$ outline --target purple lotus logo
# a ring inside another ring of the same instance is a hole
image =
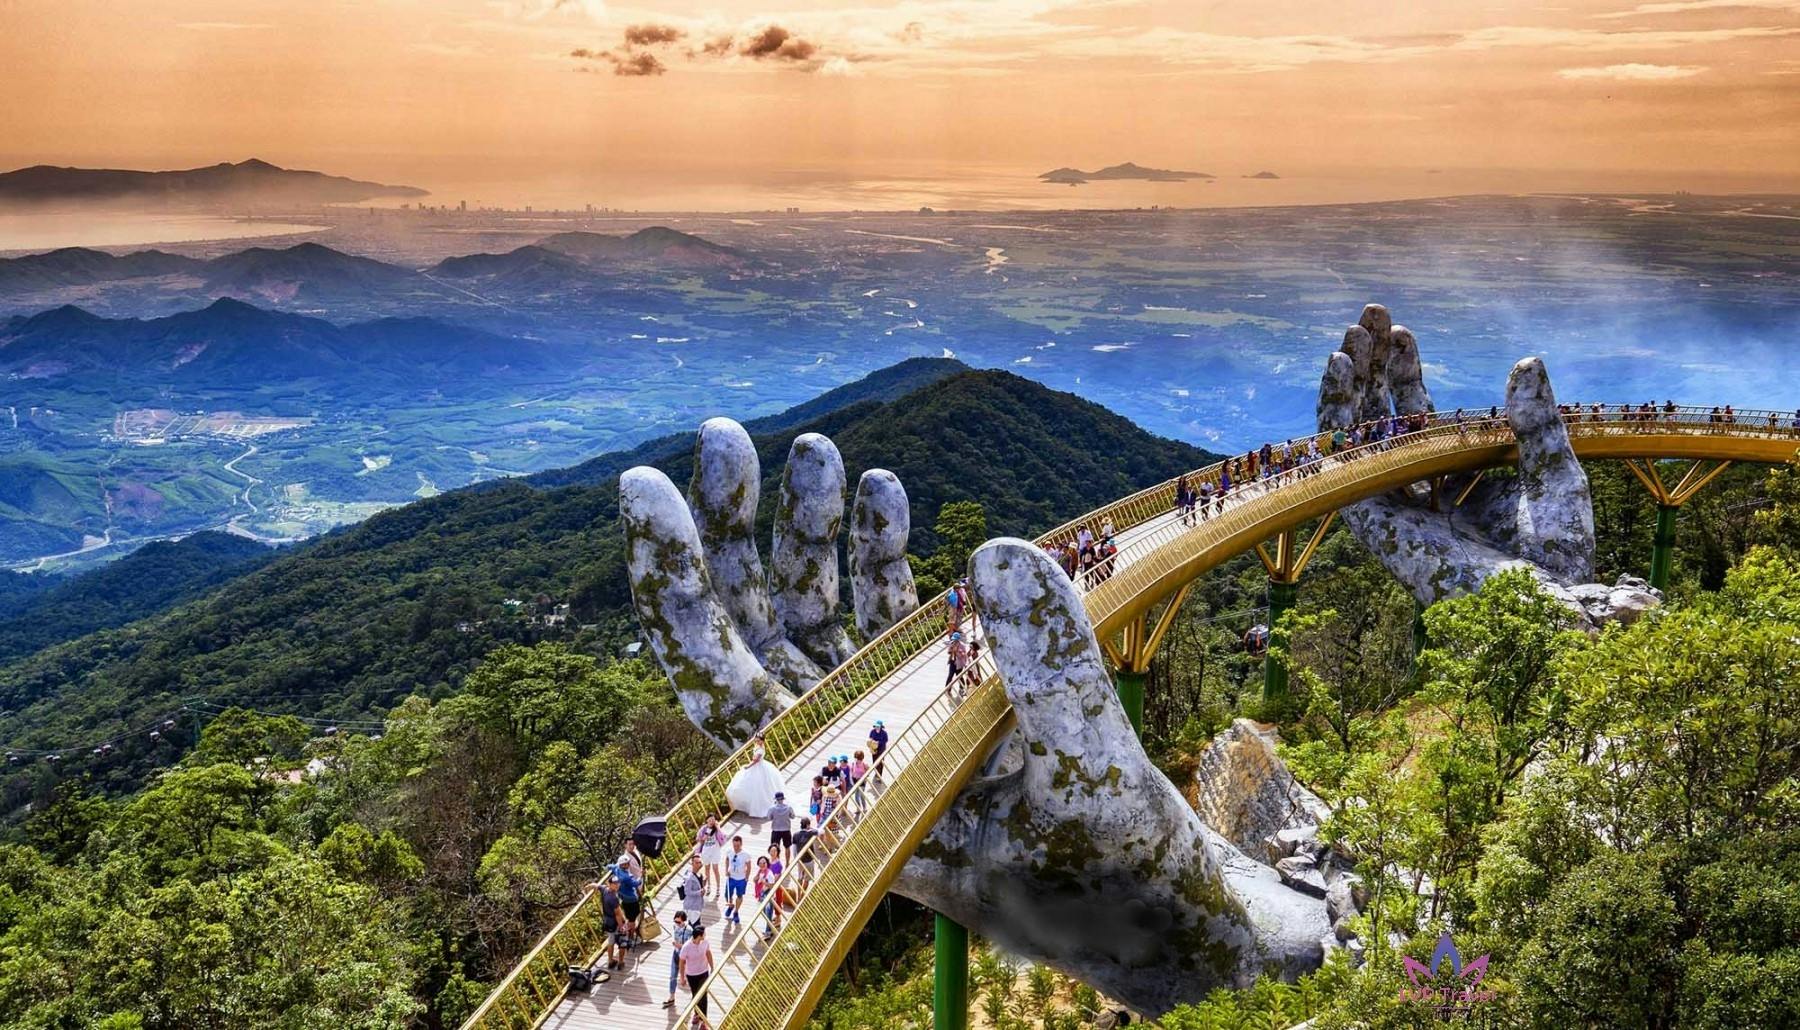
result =
[[[1410,957],[1402,956],[1403,971],[1413,987],[1400,989],[1399,1001],[1428,1005],[1444,1016],[1465,1012],[1475,1004],[1492,1000],[1497,994],[1491,990],[1483,990],[1480,986],[1488,970],[1489,956],[1485,954],[1465,963],[1450,934],[1445,931],[1439,938],[1428,963],[1421,963]]]

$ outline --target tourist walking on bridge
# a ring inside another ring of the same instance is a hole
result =
[[[771,848],[781,848],[784,855],[791,853],[793,809],[786,801],[784,792],[778,791],[775,795],[775,803],[769,811],[769,823],[771,844]]]
[[[690,924],[697,925],[704,908],[706,892],[704,867],[700,856],[696,854],[690,857],[690,866],[677,888],[682,911],[687,914]]]
[[[723,888],[723,853],[724,837],[716,816],[709,816],[698,833],[697,854],[705,869],[708,896],[721,897]]]
[[[713,959],[703,926],[694,926],[690,940],[678,951],[681,964],[691,995],[697,999],[697,1010],[690,1025],[695,1028],[711,1028],[706,1018],[707,999],[701,990],[713,967]]]
[[[735,834],[732,839],[732,849],[726,858],[726,884],[725,919],[732,924],[741,925],[740,909],[748,888],[751,868],[750,855],[743,850],[743,837]]]
[[[677,990],[681,980],[681,953],[683,948],[692,938],[697,921],[685,909],[674,912],[671,933],[672,945],[668,995],[661,1008],[668,1009],[673,1008],[677,999]]]

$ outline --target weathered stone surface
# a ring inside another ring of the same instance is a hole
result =
[[[1319,898],[1326,898],[1327,890],[1324,873],[1310,856],[1298,855],[1281,859],[1274,864],[1283,884]]]
[[[770,597],[763,565],[753,537],[760,485],[760,462],[751,438],[739,423],[725,417],[706,421],[697,432],[693,472],[688,491],[688,505],[697,527],[716,596],[732,617],[740,634],[767,670],[798,693],[811,688],[822,675],[819,667],[786,638]]]
[[[1334,926],[1348,918],[1352,918],[1359,914],[1366,903],[1366,892],[1362,890],[1362,879],[1355,874],[1346,872],[1339,875],[1330,883],[1326,893],[1326,912]]]
[[[1218,735],[1201,754],[1195,776],[1195,809],[1204,821],[1248,855],[1271,864],[1293,852],[1293,848],[1283,851],[1282,833],[1309,827],[1313,834],[1330,812],[1323,801],[1299,784],[1276,753],[1273,731],[1246,719],[1236,719],[1228,729]]]
[[[892,471],[872,468],[861,475],[852,511],[849,551],[849,567],[857,628],[865,641],[872,639],[918,608],[917,592],[906,551],[910,530],[910,506],[903,486]]]
[[[1505,415],[1520,445],[1516,476],[1482,478],[1458,509],[1432,512],[1422,491],[1409,489],[1354,504],[1342,512],[1347,525],[1418,599],[1425,603],[1476,590],[1490,576],[1505,569],[1526,568],[1550,592],[1592,624],[1634,617],[1657,599],[1645,590],[1630,590],[1603,601],[1570,591],[1593,576],[1594,535],[1591,496],[1586,476],[1575,456],[1543,361],[1534,357],[1517,362],[1507,379]],[[1320,430],[1345,427],[1373,419],[1432,410],[1416,339],[1405,327],[1391,326],[1387,309],[1371,304],[1346,334],[1340,350],[1329,357],[1321,381],[1317,412]],[[1450,482],[1445,492],[1456,495],[1469,480]]]
[[[626,471],[620,478],[620,506],[634,606],[652,650],[669,677],[690,720],[721,745],[734,748],[794,700],[764,669],[737,631],[715,591],[692,518],[679,492],[661,471],[640,466]]]
[[[838,540],[844,516],[845,471],[836,446],[823,435],[811,433],[796,437],[791,446],[780,489],[771,550],[770,579],[776,613],[789,638],[822,669],[832,669],[846,660],[855,651],[839,620]]]
[[[1220,985],[1243,985],[1266,969],[1293,975],[1321,962],[1320,938],[1330,932],[1322,903],[1283,886],[1275,870],[1251,859],[1206,825],[1144,753],[1119,702],[1079,595],[1056,563],[1028,541],[1004,538],[984,544],[970,560],[974,597],[1000,676],[1020,722],[1002,773],[971,782],[904,871],[896,889],[981,932],[1010,950],[1057,967],[1145,1011],[1160,1012]]]

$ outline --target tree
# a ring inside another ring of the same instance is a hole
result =
[[[940,509],[932,530],[938,539],[938,549],[927,557],[908,555],[913,567],[920,598],[924,600],[943,592],[953,583],[964,575],[970,554],[988,539],[988,523],[985,509],[979,501],[965,500],[947,502]]]

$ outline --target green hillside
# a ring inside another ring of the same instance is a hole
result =
[[[276,552],[255,541],[226,533],[206,531],[175,541],[153,542],[119,560],[99,567],[88,574],[61,580],[17,603],[0,622],[0,662],[8,661],[100,629],[123,625],[198,596],[216,585],[272,558]]]
[[[12,713],[0,742],[13,747],[60,747],[68,741],[103,737],[160,715],[190,697],[258,701],[259,706],[343,717],[388,706],[412,691],[442,698],[455,691],[480,657],[501,643],[557,639],[606,652],[633,638],[616,505],[616,483],[539,490],[516,481],[428,499],[386,513],[275,560],[166,615],[99,632],[0,667],[0,707]],[[1153,436],[1099,406],[1003,372],[965,372],[886,404],[872,399],[757,439],[764,463],[765,494],[772,492],[791,439],[800,432],[823,431],[838,441],[852,479],[869,467],[890,467],[907,483],[915,512],[915,549],[928,553],[934,542],[927,528],[941,503],[980,499],[994,533],[1026,533],[1209,460],[1198,448]],[[81,772],[106,789],[129,790],[164,755],[136,740],[103,757],[82,759]],[[31,763],[6,777],[2,812],[42,795],[74,767]],[[543,625],[541,616],[563,601],[580,627]],[[682,453],[659,463],[683,481],[689,459]]]

